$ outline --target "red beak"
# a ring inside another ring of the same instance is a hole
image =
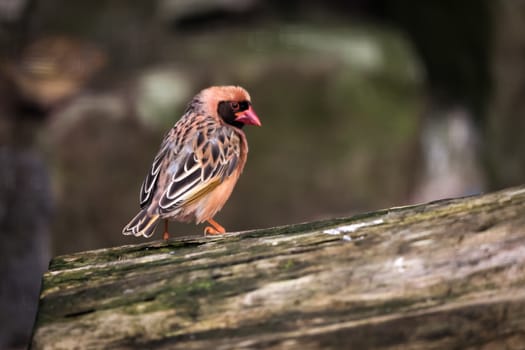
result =
[[[240,112],[236,113],[236,116],[235,121],[240,122],[247,125],[252,125],[261,126],[261,123],[258,117],[251,106],[247,110]]]

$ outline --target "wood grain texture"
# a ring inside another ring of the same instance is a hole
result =
[[[124,349],[133,348],[148,349],[351,348],[407,349],[482,348],[486,349],[521,348],[525,343],[525,186],[480,196],[448,200],[416,206],[396,208],[340,219],[228,234],[222,237],[188,237],[165,242],[152,242],[56,257],[44,277],[39,310],[32,345],[32,349]]]

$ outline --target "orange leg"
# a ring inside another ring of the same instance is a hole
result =
[[[205,235],[209,234],[211,235],[220,234],[224,234],[226,231],[224,227],[211,218],[206,221],[212,226],[208,226],[204,229],[204,233]]]
[[[170,235],[169,236],[168,227],[168,220],[164,220],[164,227],[163,240],[167,241],[168,240]]]

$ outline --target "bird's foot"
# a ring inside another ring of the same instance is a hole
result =
[[[213,219],[209,219],[206,221],[212,226],[209,226],[205,227],[204,232],[205,235],[209,235],[208,234],[212,235],[223,234],[226,232],[225,228],[218,223],[214,220]]]
[[[164,228],[163,239],[164,241],[168,241],[170,236],[168,230],[168,220],[164,220]]]
[[[225,232],[221,232],[210,226],[206,226],[208,227],[205,227],[204,232],[205,235],[213,235],[222,234]]]

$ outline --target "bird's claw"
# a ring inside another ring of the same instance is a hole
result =
[[[204,233],[206,235],[216,235],[225,233],[226,232],[221,232],[216,229],[215,228],[211,226],[207,226],[206,228],[205,226]]]
[[[208,234],[212,235],[223,234],[226,232],[225,228],[215,221],[216,220],[211,219],[206,220],[213,226],[209,226],[205,227],[204,232],[205,236]]]

